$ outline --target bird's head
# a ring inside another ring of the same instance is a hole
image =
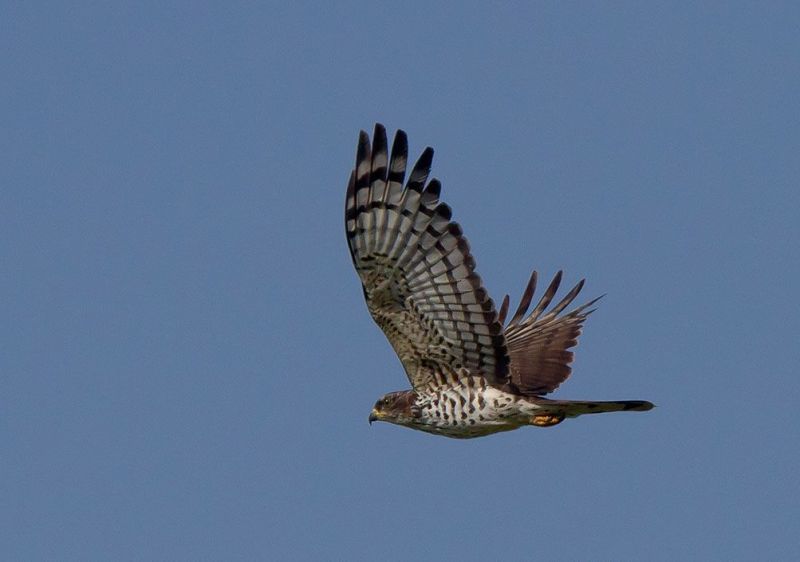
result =
[[[415,392],[411,390],[388,393],[380,398],[374,405],[369,417],[370,424],[374,421],[384,421],[401,425],[409,425],[421,414],[416,403],[417,396]]]

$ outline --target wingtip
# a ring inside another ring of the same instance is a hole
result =
[[[502,326],[505,322],[506,317],[510,301],[510,298],[508,294],[506,294],[503,299],[499,310],[497,314],[497,320]]]
[[[412,190],[416,191],[421,193],[429,176],[432,164],[434,150],[430,147],[426,147],[415,164],[409,177],[406,188]]]
[[[357,150],[357,168],[358,164],[370,159],[370,139],[369,135],[365,130],[361,130],[359,134],[359,138]]]
[[[397,130],[395,134],[394,141],[397,144],[399,140],[399,143],[403,145],[407,145],[407,135],[405,131],[401,129],[397,129]]]
[[[434,154],[434,149],[428,145],[423,151],[419,159],[419,163],[420,161],[424,167],[429,168],[431,167]]]

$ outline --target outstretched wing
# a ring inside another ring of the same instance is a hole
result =
[[[426,184],[434,151],[427,147],[417,162],[404,186],[407,158],[407,138],[403,131],[398,131],[388,158],[386,130],[376,123],[372,147],[366,132],[360,134],[356,164],[347,189],[345,220],[347,238],[354,265],[361,280],[369,311],[398,355],[413,387],[419,388],[432,381],[434,373],[448,373],[462,368],[484,375],[491,383],[506,380],[509,360],[502,328],[493,304],[474,269],[475,263],[459,225],[451,220],[451,208],[439,202],[440,184],[435,178]]]
[[[562,272],[558,272],[536,306],[526,318],[525,314],[530,305],[536,286],[537,274],[534,270],[515,315],[504,329],[510,358],[510,381],[522,395],[542,395],[553,391],[570,376],[573,354],[569,349],[577,344],[577,339],[581,332],[583,323],[593,309],[589,309],[599,298],[591,301],[562,316],[558,316],[577,296],[584,284],[583,279],[553,308],[545,313],[560,285]],[[508,296],[501,306],[500,318],[503,323],[508,307]]]

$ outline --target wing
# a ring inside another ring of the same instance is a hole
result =
[[[585,319],[594,309],[588,310],[600,297],[589,302],[562,316],[558,316],[577,296],[585,283],[582,279],[557,305],[545,314],[560,284],[563,272],[558,272],[534,309],[525,317],[536,287],[537,274],[534,270],[515,315],[504,329],[510,358],[510,381],[521,395],[542,395],[553,391],[570,376],[573,354],[569,349],[576,345]],[[508,309],[508,296],[503,301],[500,316],[502,322]]]
[[[345,220],[347,238],[354,265],[361,280],[369,311],[398,355],[412,386],[418,388],[432,381],[434,373],[447,373],[463,368],[497,382],[507,379],[509,361],[502,328],[493,304],[475,271],[475,262],[459,225],[451,220],[451,208],[439,202],[440,184],[435,178],[426,184],[434,151],[427,147],[417,162],[404,186],[407,158],[407,139],[404,131],[398,131],[392,146],[391,157],[387,157],[387,139],[384,127],[376,124],[372,147],[366,132],[360,134],[356,164],[347,189]]]

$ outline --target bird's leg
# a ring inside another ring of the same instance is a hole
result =
[[[560,423],[564,420],[565,416],[558,414],[544,414],[538,415],[532,417],[529,424],[539,427],[550,427],[556,425]]]

